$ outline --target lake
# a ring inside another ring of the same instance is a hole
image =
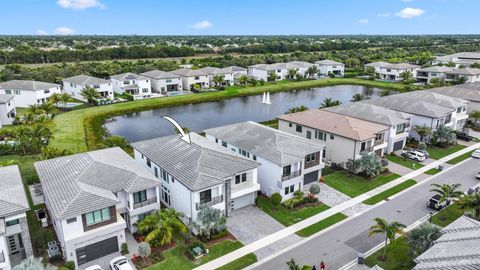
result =
[[[169,116],[175,119],[181,126],[189,128],[191,131],[200,132],[205,129],[249,120],[257,122],[271,120],[278,116],[283,114],[290,108],[302,105],[312,108],[318,108],[326,97],[330,97],[335,100],[339,100],[343,103],[348,103],[355,93],[362,93],[372,98],[378,97],[383,89],[360,86],[342,85],[280,92],[270,94],[271,105],[262,104],[262,95],[240,97],[219,101],[194,104],[143,111],[115,117],[107,122],[105,126],[112,135],[120,135],[132,142],[162,136],[174,134],[175,130],[172,124],[161,117]]]

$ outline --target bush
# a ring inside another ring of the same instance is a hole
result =
[[[309,192],[314,195],[316,195],[320,193],[320,186],[317,184],[312,184],[309,189]]]
[[[418,145],[418,149],[423,150],[427,149],[426,148],[426,146],[425,142],[419,142]]]
[[[128,248],[128,244],[126,243],[122,243],[121,248],[121,254],[124,255],[128,254],[129,252]]]
[[[222,238],[228,236],[229,234],[228,230],[224,230],[222,231],[215,233],[217,234],[211,235],[210,240],[214,240]]]
[[[217,89],[218,91],[222,91],[226,89],[225,88],[224,86],[218,86]]]
[[[49,262],[57,262],[62,260],[63,259],[62,255],[54,255],[56,256],[51,256],[53,257],[49,258]]]
[[[146,258],[150,256],[151,252],[151,249],[150,244],[149,244],[145,242],[142,242],[138,244],[138,255],[142,257],[142,258]]]
[[[282,196],[278,193],[273,193],[270,198],[274,209],[278,207],[280,204],[282,200]]]
[[[298,190],[293,193],[294,197],[299,198],[303,198],[304,194],[302,191]]]
[[[71,270],[75,270],[75,263],[72,261],[67,261],[63,266],[63,267],[68,269]]]
[[[27,175],[26,178],[27,184],[30,185],[40,183],[38,175],[34,174],[35,175]]]
[[[63,267],[60,267],[56,270],[71,270],[69,268],[62,266]]]
[[[7,144],[8,143],[4,144],[0,144],[0,156],[7,155],[9,155],[18,154],[19,152],[15,146],[11,144]]]

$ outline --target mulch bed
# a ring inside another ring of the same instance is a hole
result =
[[[217,239],[212,240],[206,243],[204,243],[208,246],[210,246],[223,241],[226,240],[236,241],[237,240],[229,231],[228,235],[225,236]]]

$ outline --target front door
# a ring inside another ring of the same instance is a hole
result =
[[[10,254],[15,254],[19,252],[23,249],[23,244],[20,233],[15,235],[12,235],[7,237],[7,241],[10,252]]]

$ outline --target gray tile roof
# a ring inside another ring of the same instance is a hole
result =
[[[167,72],[158,70],[153,70],[143,73],[139,74],[153,79],[163,79],[176,78],[180,78],[181,76],[177,74],[171,72]]]
[[[222,69],[224,71],[222,72],[229,73],[246,72],[247,70],[247,69],[242,67],[236,66],[228,66],[230,67],[226,67]]]
[[[0,218],[24,212],[29,209],[29,205],[26,197],[25,192],[19,169],[17,165],[1,167],[0,168]]]
[[[480,60],[480,53],[478,52],[458,52],[460,53],[456,53],[448,55],[442,56],[438,56],[436,59],[439,61],[452,61],[452,58],[467,59],[475,59]]]
[[[291,62],[287,62],[287,64],[296,66],[304,68],[308,68],[312,66],[314,66],[314,64],[308,62],[300,61],[289,61]]]
[[[152,188],[160,185],[160,181],[151,175],[146,169],[136,162],[126,153],[121,149],[116,147],[42,161],[36,162],[34,165],[39,176],[47,203],[48,207],[55,218],[62,220],[74,217],[84,213],[118,204],[119,200],[115,197],[114,192],[124,191],[130,193]]]
[[[5,103],[6,103],[15,97],[13,96],[15,95],[4,94],[0,94],[0,104]]]
[[[123,73],[121,74],[120,74],[112,76],[110,77],[113,79],[121,81],[124,80],[148,80],[149,78],[144,76],[132,73]]]
[[[182,69],[178,69],[173,71],[170,71],[175,74],[180,75],[183,77],[203,76],[208,76],[209,74],[205,72],[197,70],[194,70],[186,68],[180,68]]]
[[[398,63],[394,64],[390,64],[385,66],[382,66],[382,68],[397,69],[411,69],[420,68],[420,66],[407,63]]]
[[[283,132],[254,122],[248,121],[205,130],[205,134],[209,134],[221,140],[236,146],[244,150],[261,157],[281,166],[291,164],[304,159],[306,155],[312,153],[320,151],[324,148],[323,144]]]
[[[433,246],[415,259],[416,265],[413,270],[469,270],[480,269],[480,222],[465,216],[462,216],[449,225],[442,229],[443,235],[435,241]]]
[[[210,75],[221,75],[231,73],[226,70],[214,67],[202,67],[204,68],[197,69],[197,71],[206,73]]]
[[[199,190],[223,183],[227,178],[232,177],[236,174],[250,170],[258,167],[258,163],[254,161],[247,159],[195,133],[190,131],[191,145],[180,139],[178,135],[174,135],[156,138],[132,143],[132,147],[148,158],[155,164],[165,170],[177,180],[191,190]]]
[[[81,85],[87,85],[100,84],[104,84],[111,83],[107,80],[103,79],[87,75],[77,75],[79,76],[75,76],[63,79],[63,82],[67,82],[76,84]]]
[[[344,65],[343,63],[331,60],[325,59],[327,60],[324,60],[316,61],[315,64],[324,65]]]
[[[429,72],[436,72],[443,73],[454,70],[454,68],[443,66],[430,66],[432,67],[421,68],[416,71],[419,72],[417,71]]]
[[[250,66],[250,68],[254,68],[262,70],[272,71],[273,70],[277,70],[297,68],[297,69],[306,65],[304,64],[299,64],[299,61],[292,61],[294,62],[283,63],[263,64],[258,64]],[[302,62],[305,63],[307,62]]]
[[[480,69],[476,68],[466,68],[464,69],[454,69],[450,71],[444,72],[448,74],[463,75],[479,75],[480,73]]]
[[[380,61],[378,62],[374,62],[366,64],[364,65],[367,67],[384,67],[390,65],[390,63]]]
[[[343,105],[325,108],[324,110],[360,119],[371,122],[382,124],[389,126],[395,126],[399,124],[406,123],[413,115],[370,104],[356,102]]]
[[[60,87],[60,85],[51,83],[37,81],[25,80],[13,80],[1,83],[0,84],[0,89],[15,90],[35,91]]]
[[[470,83],[445,87],[434,88],[425,90],[426,91],[434,92],[440,94],[456,98],[461,98],[467,100],[476,102],[480,102],[480,82],[476,82],[474,83]]]

